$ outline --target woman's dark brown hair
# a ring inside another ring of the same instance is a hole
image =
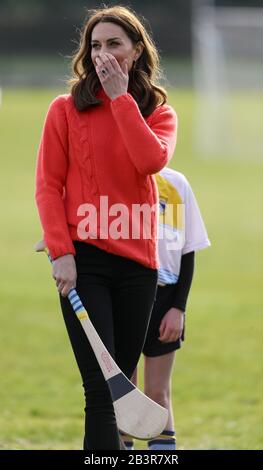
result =
[[[125,7],[119,6],[113,6],[113,7],[91,10],[90,15],[84,26],[81,36],[79,48],[74,57],[72,63],[74,75],[70,82],[72,94],[76,108],[80,111],[86,110],[91,106],[102,104],[96,96],[97,92],[101,86],[91,58],[91,37],[94,27],[100,22],[110,22],[122,27],[134,45],[140,42],[144,45],[141,55],[132,68],[129,73],[129,92],[136,101],[143,116],[149,116],[158,105],[166,103],[167,97],[165,90],[154,83],[160,70],[159,67],[159,58],[157,50],[152,40],[141,22],[132,11]]]

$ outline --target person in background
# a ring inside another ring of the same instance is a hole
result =
[[[160,436],[148,441],[148,450],[176,450],[176,441],[172,401],[172,375],[176,349],[180,349],[185,336],[185,311],[193,277],[195,253],[209,246],[211,246],[196,199],[189,183],[184,175],[169,168],[164,168],[156,177],[159,193],[160,213],[159,236],[159,253],[160,267],[158,271],[158,289],[143,350],[144,358],[144,392],[152,399],[168,409],[169,416],[166,428]],[[133,450],[133,440],[130,436],[122,435],[127,449]],[[136,385],[137,379],[137,373],[135,372],[132,380]]]

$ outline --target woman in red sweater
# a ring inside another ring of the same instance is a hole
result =
[[[53,259],[53,274],[59,294],[64,319],[83,382],[86,399],[86,415],[84,449],[120,449],[119,439],[111,396],[96,359],[67,298],[70,289],[76,287],[90,318],[107,348],[125,374],[131,378],[141,352],[155,295],[157,276],[156,222],[157,192],[153,175],[162,169],[173,155],[176,139],[176,114],[166,103],[166,92],[154,83],[155,75],[158,70],[158,55],[152,41],[137,17],[127,8],[117,6],[93,11],[83,29],[79,49],[73,60],[74,77],[71,82],[71,94],[58,96],[51,104],[47,114],[39,150],[36,180],[36,200],[47,246]]]

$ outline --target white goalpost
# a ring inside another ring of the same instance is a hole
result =
[[[262,145],[263,125],[262,113],[263,107],[263,8],[217,7],[216,2],[209,0],[193,0],[193,73],[195,97],[194,134],[195,146],[199,153],[205,155],[218,156],[223,154],[227,157],[236,155],[248,158],[257,158],[263,155]]]

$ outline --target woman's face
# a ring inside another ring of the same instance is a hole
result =
[[[138,59],[142,50],[142,46],[139,42],[135,47],[134,45],[122,27],[110,22],[105,23],[99,22],[93,29],[91,37],[91,58],[95,68],[96,66],[96,58],[104,53],[112,54],[121,66],[124,59],[128,59],[128,65],[129,71],[132,67],[133,61]]]

